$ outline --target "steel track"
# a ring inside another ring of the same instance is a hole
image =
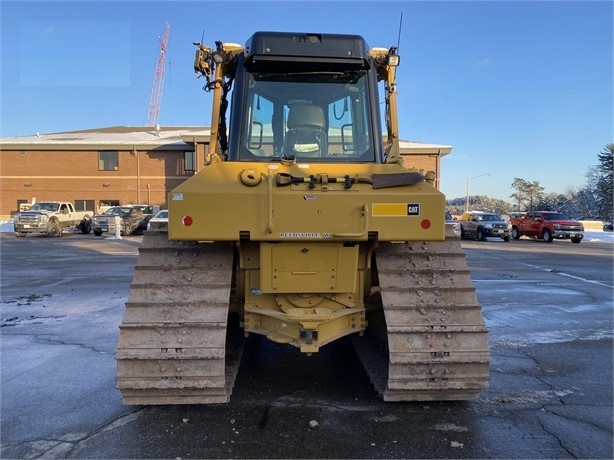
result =
[[[367,333],[364,337],[352,336],[355,348],[375,388],[385,401],[469,400],[477,398],[481,390],[488,387],[490,353],[485,325],[459,239],[452,238],[442,242],[415,242],[400,244],[381,244],[376,251],[377,277],[379,281],[379,294],[369,308]]]
[[[243,340],[237,321],[229,320],[229,303],[231,292],[233,249],[229,243],[205,244],[169,241],[165,231],[147,231],[143,238],[125,311],[121,324],[117,352],[117,386],[120,390],[125,404],[147,405],[154,404],[201,404],[224,403],[229,401],[241,357]]]

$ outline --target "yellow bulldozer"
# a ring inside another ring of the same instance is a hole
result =
[[[399,150],[395,72],[400,60],[396,48],[369,48],[362,36],[312,33],[255,32],[244,45],[216,42],[213,48],[197,42],[194,70],[207,81],[204,88],[213,94],[210,142],[206,166],[168,194],[169,222],[144,234],[121,326],[117,350],[117,384],[125,404],[205,404],[229,402],[247,335],[258,334],[310,354],[340,338],[350,339],[377,392],[385,401],[472,400],[487,386],[490,357],[486,328],[459,239],[445,229],[445,196],[435,187],[433,174],[404,165]]]

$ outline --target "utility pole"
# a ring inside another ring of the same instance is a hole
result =
[[[465,211],[469,213],[469,200],[470,182],[473,178],[474,179],[487,175],[490,176],[490,173],[485,173],[480,175],[472,177],[468,177],[467,179],[466,198],[466,202]]]

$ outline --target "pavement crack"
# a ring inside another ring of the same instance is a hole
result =
[[[136,420],[142,416],[142,414],[146,408],[144,407],[136,410],[127,414],[122,415],[113,419],[112,421],[75,441],[74,444],[73,449],[77,448],[80,444],[89,440],[99,434],[117,429],[122,427]]]
[[[127,414],[122,415],[116,418],[111,422],[105,426],[95,431],[93,435],[103,432],[110,431],[123,426],[136,420],[141,417],[143,412],[144,412],[145,408],[141,408]]]
[[[21,450],[29,452],[27,456],[22,458],[43,458],[47,459],[64,458],[70,457],[72,452],[77,449],[80,444],[89,440],[96,435],[119,428],[134,421],[140,417],[145,408],[140,408],[132,412],[117,417],[107,424],[97,429],[90,433],[70,433],[63,436],[63,439],[47,439],[31,440],[13,444],[7,444],[2,446],[2,451],[1,458],[14,458],[14,456],[6,454],[12,451],[17,451]]]
[[[35,335],[36,340],[41,343],[53,345],[57,345],[74,346],[78,347],[98,353],[103,354],[111,354],[110,352],[103,350],[97,348],[93,346],[89,346],[81,343],[69,342],[58,339],[47,339],[43,336]]]
[[[9,450],[17,450],[22,449],[30,453],[25,458],[43,458],[47,459],[66,458],[75,447],[75,442],[59,439],[42,439],[40,440],[28,441],[12,444],[2,445],[2,458],[6,458],[4,453]]]
[[[595,428],[599,430],[604,431],[609,434],[613,433],[612,432],[599,425],[583,419],[579,419],[567,416],[559,413],[552,409],[549,409],[548,406],[543,406],[541,409],[545,412],[547,412],[556,416],[563,419],[568,420],[575,423],[582,423]],[[581,406],[592,407],[602,407],[600,406],[588,405],[584,404]]]
[[[578,458],[576,455],[565,446],[562,440],[556,433],[551,431],[547,429],[543,422],[539,421],[540,425],[543,431],[553,437],[557,442],[562,449],[572,458]],[[544,405],[541,410],[546,411],[554,414],[555,415],[559,415],[547,410]]]
[[[56,345],[73,346],[96,352],[102,354],[114,354],[108,351],[99,349],[93,346],[89,346],[81,343],[71,342],[65,341],[46,334],[35,334],[19,333],[15,334],[11,333],[10,335],[32,337],[34,337],[35,341],[38,343],[46,345]]]

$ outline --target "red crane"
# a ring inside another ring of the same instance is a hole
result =
[[[167,22],[165,32],[159,37],[160,49],[157,64],[155,70],[149,106],[147,126],[157,127],[160,108],[165,72],[165,58],[170,32],[170,26]]]

